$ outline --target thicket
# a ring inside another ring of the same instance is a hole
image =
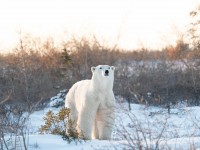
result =
[[[154,104],[163,104],[176,103],[183,100],[192,105],[199,105],[200,97],[200,70],[199,66],[200,62],[200,52],[199,45],[200,37],[198,36],[199,26],[199,22],[198,18],[200,14],[200,9],[198,8],[190,13],[192,20],[188,33],[188,38],[190,42],[186,42],[182,36],[178,39],[175,46],[169,45],[161,50],[149,50],[144,48],[136,50],[128,51],[118,48],[117,45],[110,47],[101,44],[95,37],[91,38],[74,38],[55,45],[54,38],[49,38],[45,39],[34,38],[29,35],[20,38],[18,45],[13,49],[12,53],[0,54],[0,102],[9,95],[9,100],[5,103],[20,104],[30,112],[34,109],[44,106],[47,100],[63,89],[68,89],[76,82],[83,79],[91,78],[91,74],[90,67],[102,64],[114,65],[116,69],[114,87],[114,92],[116,96],[121,96],[130,102]]]
[[[168,47],[160,51],[149,51],[145,49],[129,51],[103,46],[95,39],[87,39],[83,38],[79,39],[72,39],[58,46],[56,46],[52,38],[42,42],[40,40],[30,37],[21,39],[18,46],[14,49],[12,53],[1,55],[0,60],[0,99],[4,99],[9,93],[10,97],[7,103],[17,104],[21,103],[29,112],[44,105],[47,100],[62,89],[68,89],[76,82],[83,79],[91,78],[91,74],[90,67],[102,64],[114,65],[116,68],[114,88],[114,92],[116,96],[122,96],[130,102],[154,104],[166,104],[171,102],[175,103],[182,100],[186,100],[193,105],[199,105],[200,80],[199,72],[200,74],[199,66],[200,62],[198,57],[194,55],[198,49],[192,50],[187,43],[182,40],[177,41],[177,45],[173,47]]]

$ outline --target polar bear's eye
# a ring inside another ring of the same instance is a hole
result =
[[[111,67],[107,68],[110,69],[110,68]]]
[[[99,68],[102,69],[102,67]]]

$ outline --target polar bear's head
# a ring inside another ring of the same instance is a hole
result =
[[[91,70],[93,74],[93,77],[91,77],[95,80],[98,80],[95,82],[98,82],[100,84],[105,84],[103,85],[111,84],[112,86],[114,79],[114,73],[115,67],[113,66],[103,65],[99,65],[95,67],[91,67]]]

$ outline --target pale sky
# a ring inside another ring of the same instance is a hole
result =
[[[118,43],[119,47],[127,49],[133,49],[142,46],[153,49],[162,47],[169,44],[173,44],[176,40],[177,36],[174,29],[175,26],[182,33],[189,22],[189,12],[200,4],[200,0],[47,0],[0,0],[0,50],[2,51],[11,48],[18,42],[19,36],[18,32],[21,30],[24,33],[28,33],[34,36],[42,38],[50,36],[59,39],[67,39],[65,38],[72,35],[79,36],[89,36],[94,35],[101,41],[107,44],[114,44]]]

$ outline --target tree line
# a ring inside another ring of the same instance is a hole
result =
[[[60,90],[65,89],[69,89],[71,85],[80,80],[91,78],[91,74],[90,67],[102,64],[114,65],[116,68],[114,91],[116,96],[121,96],[130,102],[141,103],[159,104],[176,103],[183,100],[193,105],[199,105],[200,85],[199,75],[200,53],[199,44],[200,39],[195,32],[199,31],[199,24],[198,19],[195,18],[199,16],[200,9],[197,9],[190,13],[191,17],[195,20],[191,24],[190,28],[188,32],[192,43],[187,42],[182,36],[177,40],[174,46],[170,45],[160,50],[149,50],[145,48],[128,51],[124,49],[121,49],[116,46],[110,47],[103,45],[94,37],[92,39],[84,38],[72,38],[67,41],[63,41],[60,45],[56,45],[53,38],[47,38],[46,40],[42,40],[28,36],[20,38],[18,43],[11,53],[4,54],[0,54],[0,103],[9,95],[7,103],[26,105],[28,110],[30,111],[46,104],[50,97],[54,96]]]

